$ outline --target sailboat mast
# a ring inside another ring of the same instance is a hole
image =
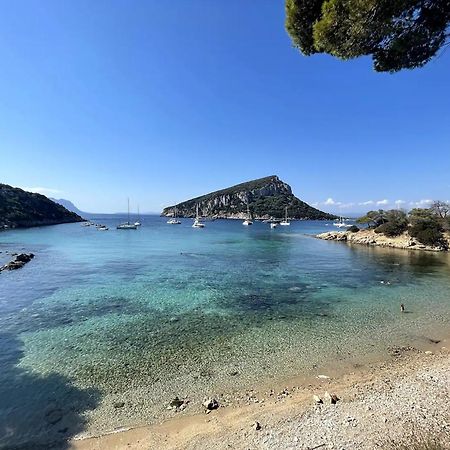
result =
[[[130,223],[129,208],[129,198],[127,198],[128,204],[128,211],[127,215],[128,219],[128,225]]]

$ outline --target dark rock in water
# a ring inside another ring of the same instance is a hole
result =
[[[33,253],[25,254],[27,253],[23,253],[19,254],[14,254],[12,255],[16,255],[14,259],[5,265],[1,267],[0,266],[0,271],[5,270],[15,270],[21,268],[27,263],[33,259],[35,255]]]
[[[26,263],[30,261],[34,258],[35,255],[33,253],[25,254],[27,253],[23,253],[16,255],[15,260],[16,261],[18,261]]]

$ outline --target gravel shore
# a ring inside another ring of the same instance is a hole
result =
[[[294,385],[281,391],[253,392],[246,398],[237,399],[232,405],[204,414],[192,416],[179,413],[172,419],[161,424],[73,442],[73,448],[78,450],[109,449],[251,449],[389,449],[390,443],[409,442],[413,436],[421,435],[432,436],[444,444],[444,448],[450,448],[450,361],[447,341],[430,344],[430,349],[426,351],[408,347],[390,349],[391,360],[372,365],[338,378],[318,377],[307,384]],[[325,392],[335,395],[340,399],[333,405]],[[313,396],[319,397],[324,403],[318,403]]]

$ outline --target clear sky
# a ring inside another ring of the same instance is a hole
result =
[[[163,206],[250,179],[275,174],[290,184],[298,197],[327,211],[357,211],[375,207],[392,207],[397,199],[409,203],[450,197],[450,50],[422,69],[390,75],[373,72],[370,59],[342,62],[324,55],[305,58],[294,49],[284,29],[284,0],[145,0],[0,1],[0,182],[40,191],[49,196],[71,199],[81,210],[97,212],[125,211],[128,195],[134,207],[139,202],[141,211],[160,211]]]

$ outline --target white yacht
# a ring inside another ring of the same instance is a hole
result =
[[[342,228],[351,227],[351,224],[346,223],[344,218],[341,216],[340,215],[338,222],[333,223],[333,225],[339,228]]]
[[[167,221],[167,224],[181,224],[181,222],[177,217],[177,209],[175,206],[174,211],[174,215],[171,219]]]
[[[116,227],[118,229],[137,229],[137,226],[134,224],[130,223],[129,210],[129,198],[128,200],[128,218],[127,222],[121,224]]]
[[[205,224],[200,221],[199,212],[198,203],[196,206],[196,217],[192,226],[194,228],[204,228],[205,226]]]
[[[140,218],[139,205],[138,207],[138,219],[139,220],[135,221],[134,225],[138,227],[139,226],[141,226]]]
[[[253,221],[252,223],[249,207],[248,201],[247,203],[247,218],[243,221],[242,225],[246,226],[253,225]]]
[[[97,230],[100,231],[107,231],[110,229],[105,225],[101,225],[97,227]]]
[[[288,226],[290,225],[290,221],[288,219],[287,213],[288,209],[286,206],[285,211],[285,219],[282,221],[280,223],[281,226]]]
[[[271,222],[270,224],[270,228],[273,229],[277,227],[278,225],[278,223],[276,222]]]

